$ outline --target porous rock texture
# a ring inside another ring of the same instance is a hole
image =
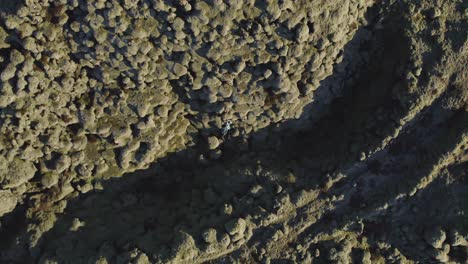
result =
[[[0,262],[11,263],[437,263],[463,263],[468,261],[468,222],[467,211],[468,173],[468,5],[462,0],[298,0],[202,0],[198,1],[178,0],[28,0],[11,2],[0,9],[0,238]]]

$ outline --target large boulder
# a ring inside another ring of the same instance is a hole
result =
[[[25,161],[18,158],[14,158],[11,162],[8,162],[6,158],[0,156],[0,188],[3,189],[15,188],[21,185],[34,177],[35,173],[37,170],[32,162]]]

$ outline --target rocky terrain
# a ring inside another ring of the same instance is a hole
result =
[[[0,263],[434,263],[468,263],[468,39],[468,2],[459,0],[68,0],[3,0],[0,5]]]

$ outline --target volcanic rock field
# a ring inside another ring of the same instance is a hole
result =
[[[241,264],[346,263],[468,263],[468,2],[464,0],[0,0],[0,263],[87,264],[237,263]]]

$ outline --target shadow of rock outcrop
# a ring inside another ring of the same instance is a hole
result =
[[[2,0],[0,3],[0,13],[3,12],[6,14],[14,14],[20,8],[24,1],[25,0]]]

